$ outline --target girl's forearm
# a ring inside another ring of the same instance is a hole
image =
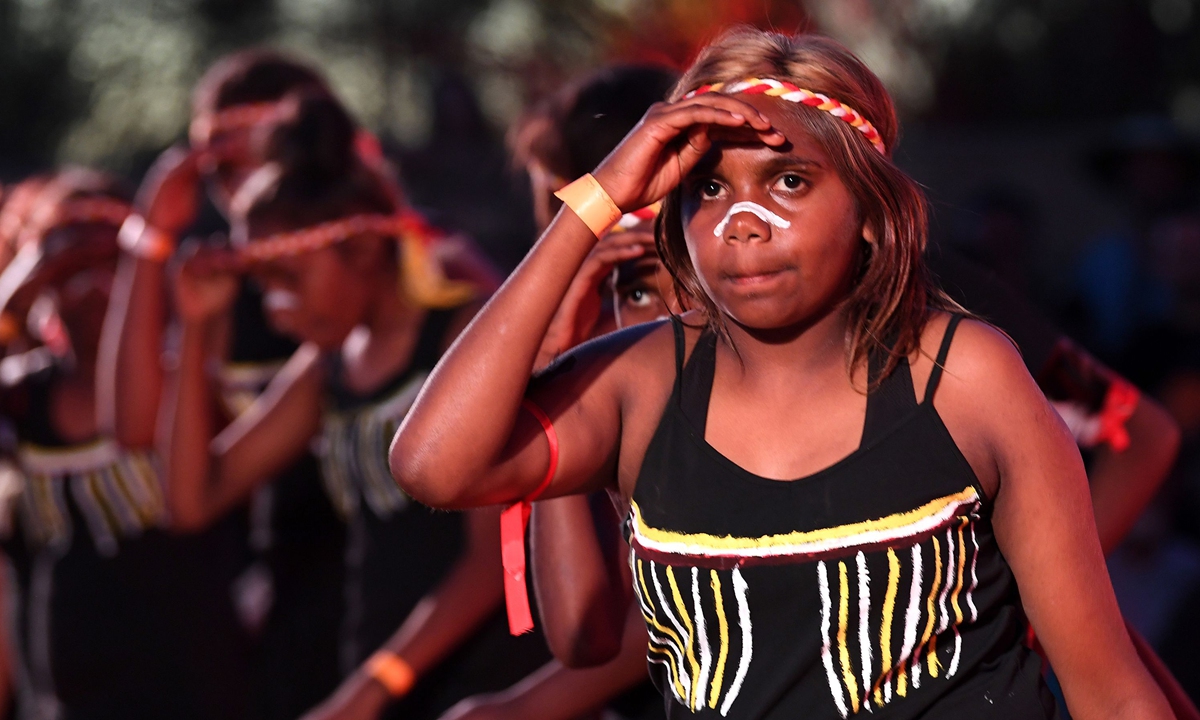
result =
[[[619,522],[607,498],[602,495],[596,503],[593,496],[572,495],[536,503],[533,510],[530,533],[532,549],[534,585],[547,642],[554,656],[568,667],[591,667],[610,661],[620,650],[621,627],[625,619],[626,600],[622,575],[611,561],[615,549],[602,541],[599,532],[601,528],[611,529],[614,536]]]
[[[1106,446],[1098,450],[1089,473],[1092,499],[1098,533],[1105,553],[1109,553],[1122,541],[1156,493],[1172,467],[1179,448],[1180,434],[1177,424],[1157,402],[1143,396],[1126,425],[1131,443],[1123,452],[1115,452]]]
[[[394,439],[389,456],[393,475],[408,494],[431,506],[462,506],[498,502],[531,492],[539,479],[531,476],[528,487],[487,487],[486,472],[505,449],[513,429],[517,413],[546,331],[572,280],[597,238],[569,209],[561,212],[519,267],[460,336],[439,363]],[[472,439],[469,444],[456,441],[464,437]]]
[[[213,323],[186,323],[182,330],[178,366],[172,379],[167,408],[166,436],[161,451],[166,469],[166,497],[173,527],[183,530],[196,530],[204,527],[210,520],[208,490],[213,461],[209,447],[216,431],[211,402],[213,393],[206,366],[210,356],[210,340],[214,330]]]
[[[151,447],[154,443],[163,385],[162,352],[167,313],[166,282],[163,264],[125,255],[121,259],[106,318],[97,367],[97,404],[100,428],[126,447]]]

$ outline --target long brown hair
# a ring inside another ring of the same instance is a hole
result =
[[[699,86],[756,77],[785,80],[814,92],[826,94],[857,110],[877,128],[890,156],[884,157],[857,129],[825,112],[797,104],[794,111],[830,157],[841,179],[854,196],[861,219],[873,231],[876,241],[869,244],[864,241],[857,281],[846,301],[849,323],[846,341],[847,367],[851,372],[874,351],[887,358],[880,380],[888,375],[899,361],[917,349],[930,307],[953,307],[954,303],[931,285],[923,258],[927,240],[927,207],[924,193],[914,181],[892,163],[890,155],[899,131],[892,100],[878,78],[848,50],[831,39],[811,34],[789,35],[741,27],[729,30],[705,48],[668,97],[673,102]],[[668,194],[656,227],[658,253],[674,278],[678,293],[695,298],[706,311],[710,326],[724,333],[722,316],[705,292],[690,261],[683,230],[680,188]]]

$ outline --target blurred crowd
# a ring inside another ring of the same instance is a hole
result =
[[[644,641],[632,625],[622,653],[602,667],[573,671],[552,658],[538,633],[512,638],[504,621],[497,511],[434,512],[408,499],[390,479],[387,446],[437,359],[559,209],[552,193],[596,166],[676,80],[672,71],[656,66],[613,66],[576,80],[525,109],[502,145],[493,139],[470,89],[450,79],[436,89],[432,139],[419,151],[391,154],[349,113],[319,69],[275,51],[249,50],[219,60],[195,86],[188,139],[166,150],[136,185],[93,168],[63,167],[7,182],[0,196],[0,497],[0,540],[6,561],[0,691],[11,718],[240,718],[285,719],[662,717],[662,702],[646,681]],[[1040,318],[1028,332],[1027,365],[1073,429],[1089,463],[1101,533],[1122,610],[1191,696],[1199,698],[1200,586],[1200,144],[1160,116],[1138,116],[1120,123],[1078,159],[1124,221],[1085,242],[1067,265],[1052,270],[1064,289],[1050,296],[1033,271],[1045,200],[1004,185],[985,188],[938,227],[935,269],[945,284],[960,283],[966,306],[990,318],[986,299],[969,302],[984,285],[1002,287],[995,320],[1019,307]],[[546,340],[542,362],[601,332],[664,316],[680,307],[654,248],[653,214],[626,217],[585,262]]]

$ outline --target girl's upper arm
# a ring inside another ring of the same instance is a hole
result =
[[[230,507],[243,499],[262,483],[277,475],[302,455],[319,429],[324,377],[319,350],[314,346],[307,344],[300,347],[276,375],[263,393],[251,406],[215,437],[211,445],[215,463],[215,482],[213,503],[221,507]]]
[[[938,395],[938,410],[951,417],[967,418],[988,457],[995,476],[992,518],[997,540],[1016,578],[1026,613],[1060,679],[1073,715],[1089,718],[1119,708],[1154,707],[1157,691],[1134,653],[1115,599],[1098,540],[1084,465],[1069,432],[1029,375],[1009,339],[983,323],[968,321],[959,329],[946,363],[946,374]]]
[[[663,332],[671,334],[664,326],[647,324],[607,335],[570,350],[532,379],[526,394],[528,402],[543,412],[552,425],[558,448],[557,466],[550,484],[538,497],[548,498],[616,486],[619,454],[625,441],[623,435],[631,395],[653,394],[658,383],[654,373],[646,371],[649,358],[661,350]],[[541,486],[550,464],[550,445],[545,427],[529,409],[520,409],[508,445],[479,485],[482,493],[463,506],[516,501],[522,497],[486,493],[488,487],[524,487],[526,496]]]

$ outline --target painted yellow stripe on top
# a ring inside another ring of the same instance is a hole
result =
[[[656,543],[678,543],[705,547],[715,550],[735,551],[796,545],[848,538],[864,533],[894,530],[908,526],[922,519],[934,516],[950,507],[975,501],[978,496],[973,488],[969,487],[960,492],[934,500],[916,509],[886,516],[882,518],[815,530],[757,537],[720,536],[704,533],[687,534],[653,528],[645,524],[639,507],[633,502],[635,533]]]
[[[958,599],[964,583],[964,572],[966,556],[963,529],[968,520],[964,517],[960,523],[957,531],[959,551],[957,573],[957,582],[951,596],[951,603],[956,619],[956,625],[961,624],[963,620],[963,614]]]
[[[673,639],[680,649],[682,655],[682,646],[677,635],[671,630],[661,625],[653,614],[642,613],[646,620],[657,630],[665,636]],[[654,606],[644,576],[643,563],[638,560],[638,574],[643,593],[643,597],[652,610]],[[673,654],[667,653],[674,676],[673,683],[680,698],[685,697],[686,692],[679,678],[678,669],[674,667],[675,659]],[[652,649],[656,648],[652,641],[649,646]]]
[[[900,571],[900,562],[893,548],[888,548],[889,572],[888,581],[883,608],[880,635],[881,663],[880,675],[875,688],[875,700],[877,705],[882,705],[880,694],[880,685],[890,682],[889,677],[892,669],[891,640],[895,602],[897,594]]]
[[[922,640],[922,647],[927,641],[929,645],[927,660],[929,674],[934,678],[938,678],[938,662],[936,652],[936,637],[932,633],[936,621],[937,613],[935,602],[940,585],[942,570],[942,565],[940,553],[940,544],[937,537],[932,538],[935,557],[935,572],[930,594],[927,601],[928,621]]]
[[[694,699],[698,691],[699,673],[699,666],[695,657],[694,644],[694,629],[689,611],[684,604],[671,566],[666,565],[666,574],[675,604],[681,620],[684,625],[688,635],[686,647],[686,656],[691,669],[692,681],[691,692],[687,697],[689,709],[694,705]]]
[[[859,696],[858,687],[850,660],[849,651],[846,640],[847,635],[849,591],[847,573],[847,568],[844,562],[839,562],[839,593],[838,632],[837,636],[839,655],[843,677],[851,702],[853,712],[857,713],[859,709]]]
[[[721,585],[717,571],[710,569],[711,579],[711,586],[714,592],[716,613],[718,620],[720,643],[718,657],[711,685],[708,703],[710,708],[715,709],[719,700],[725,666],[727,660],[729,648],[729,641],[728,622],[724,609]]]

